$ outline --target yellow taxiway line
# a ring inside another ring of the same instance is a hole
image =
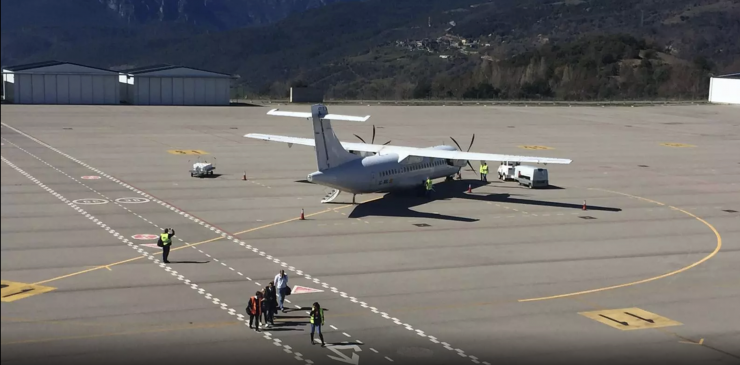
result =
[[[87,269],[33,283],[33,285],[38,285],[55,281],[75,276],[102,269],[106,269],[110,270],[110,267],[127,263],[145,258],[145,255],[136,257],[116,262]],[[240,235],[276,226],[298,220],[300,220],[300,217],[272,223],[249,229],[234,233],[233,236]],[[224,239],[224,237],[221,236],[171,249],[173,251],[216,241]],[[353,204],[349,204],[335,208],[331,208],[321,211],[309,214],[305,214],[304,217],[309,217],[318,215],[354,206]],[[382,197],[367,200],[360,203],[362,204],[383,198]]]
[[[661,279],[681,273],[699,265],[716,255],[720,250],[722,246],[722,240],[721,236],[714,226],[713,226],[705,220],[685,210],[656,201],[628,194],[614,191],[594,188],[593,190],[598,190],[626,196],[660,205],[665,206],[690,216],[701,222],[712,230],[716,237],[717,244],[713,252],[698,261],[680,269],[661,275],[633,282],[588,290],[564,294],[542,297],[517,300],[519,302],[525,302],[540,301],[563,298],[599,292],[621,288],[637,285]]]

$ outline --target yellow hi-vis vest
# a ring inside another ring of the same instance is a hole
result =
[[[433,185],[432,181],[431,179],[427,179],[426,182],[426,190],[431,190]]]
[[[323,325],[324,323],[324,319],[323,308],[321,308],[319,312],[320,320],[320,324]],[[314,324],[314,315],[311,315],[310,318],[310,323],[313,324]]]
[[[488,165],[481,165],[480,168],[480,173],[484,174],[488,174]]]
[[[169,234],[165,233],[159,234],[164,246],[171,244],[171,241],[169,237]]]

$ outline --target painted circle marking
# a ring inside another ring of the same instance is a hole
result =
[[[131,197],[125,197],[123,198],[119,198],[115,200],[116,202],[121,203],[130,203],[134,204],[141,203],[146,203],[150,201],[150,200],[145,198]]]
[[[661,143],[662,146],[679,148],[696,147],[695,145],[686,144],[680,143]]]
[[[162,248],[156,245],[158,244],[154,243],[150,243],[146,244],[140,244],[140,246],[144,246],[158,249],[160,249]]]
[[[95,180],[100,179],[100,176],[83,176],[80,178],[84,179],[89,180]]]
[[[533,145],[524,145],[520,146],[517,146],[524,149],[535,150],[551,150],[555,148],[545,146]]]
[[[136,234],[132,236],[133,239],[142,240],[148,240],[157,239],[159,236],[152,234]]]
[[[73,201],[73,203],[83,205],[95,205],[106,204],[109,202],[108,201],[104,199],[100,199],[88,198],[86,199],[78,199]]]

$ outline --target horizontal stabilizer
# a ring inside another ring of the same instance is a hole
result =
[[[330,120],[353,121],[359,122],[363,122],[367,121],[370,117],[369,115],[365,116],[356,116],[333,114],[326,114],[322,119]],[[267,112],[268,115],[279,116],[293,117],[311,119],[313,114],[306,112],[301,112],[281,111],[278,109],[273,109]]]
[[[326,114],[323,119],[335,120],[350,121],[364,122],[368,120],[370,117],[370,115],[364,116],[365,117],[355,116],[344,115],[332,114]]]
[[[312,116],[312,114],[307,112],[297,112],[283,111],[279,111],[279,109],[273,109],[267,112],[268,115],[281,116],[292,117],[305,118],[310,119]]]

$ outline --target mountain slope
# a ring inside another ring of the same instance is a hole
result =
[[[701,97],[708,73],[736,68],[740,47],[732,35],[740,33],[740,3],[723,0],[572,1],[502,0],[488,3],[452,1],[376,1],[342,4],[292,17],[258,30],[238,30],[191,39],[145,57],[170,62],[184,58],[198,67],[215,67],[239,74],[253,92],[283,94],[287,83],[300,81],[325,89],[334,97],[386,98],[418,96],[457,97],[494,94],[479,92],[484,83],[498,90],[498,97],[548,97],[585,99],[619,97]],[[539,81],[531,78],[532,61],[543,65],[551,74],[539,74]],[[547,83],[550,91],[542,95],[533,90],[533,82]],[[634,73],[643,75],[644,82],[628,88]],[[189,47],[211,51],[186,56]],[[602,37],[611,34],[623,34],[628,37]],[[429,86],[428,94],[417,89]],[[562,52],[569,47],[573,48],[569,55]],[[572,81],[563,84],[563,77]],[[630,74],[620,78],[620,72]]]
[[[340,2],[360,1],[355,0],[137,0],[5,0],[0,2],[2,21],[2,64],[31,62],[53,58],[62,58],[102,66],[114,65],[146,53],[200,34],[209,34],[244,27],[262,26],[276,22],[290,15]]]
[[[734,36],[740,33],[740,4],[731,0],[563,0],[475,0],[368,0],[344,1],[289,15],[279,22],[259,27],[233,28],[235,21],[210,22],[208,27],[186,21],[156,21],[143,17],[135,25],[100,27],[94,24],[78,29],[27,29],[3,34],[3,63],[8,59],[23,61],[54,58],[106,66],[168,62],[238,74],[247,92],[284,95],[290,83],[303,83],[326,89],[330,97],[387,98],[432,97],[566,98],[570,99],[672,97],[702,97],[708,73],[739,70],[740,46]],[[288,4],[289,0],[258,0],[266,4]],[[193,11],[187,9],[187,19],[195,19]]]

